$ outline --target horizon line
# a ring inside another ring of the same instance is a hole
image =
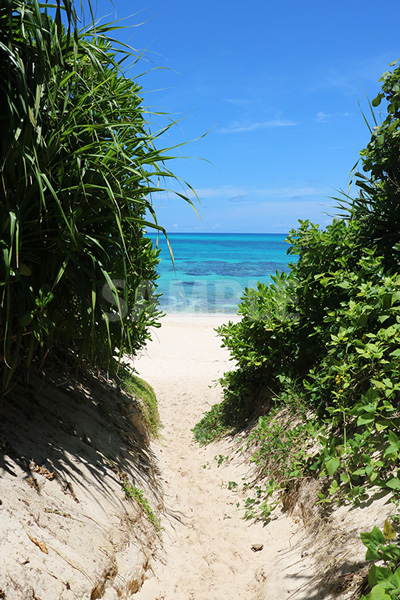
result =
[[[254,232],[248,231],[250,232],[225,231],[180,231],[172,230],[170,231],[166,230],[167,235],[174,234],[205,234],[228,235],[284,235],[288,235],[290,231],[286,232]],[[163,235],[163,233],[155,231],[147,231],[146,234],[159,235]]]

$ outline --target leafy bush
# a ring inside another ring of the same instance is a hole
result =
[[[246,410],[239,398],[235,395],[229,396],[228,392],[226,398],[220,403],[215,405],[208,411],[200,422],[196,424],[192,430],[196,441],[203,445],[223,436],[229,432],[242,425],[245,419],[246,414]]]
[[[318,437],[318,455],[303,463],[298,476],[308,471],[333,479],[327,499],[323,493],[320,501],[331,501],[337,491],[349,499],[358,500],[372,484],[394,494],[400,491],[400,440],[397,434],[400,423],[400,275],[397,256],[400,240],[400,229],[397,225],[397,209],[400,204],[399,172],[400,138],[400,67],[383,76],[383,90],[374,104],[386,96],[388,103],[388,118],[372,131],[371,141],[366,150],[361,152],[361,163],[371,176],[356,181],[361,193],[351,204],[348,199],[340,207],[348,210],[343,219],[336,219],[323,230],[308,221],[300,221],[300,227],[288,234],[289,254],[298,256],[298,260],[290,265],[290,275],[277,273],[270,286],[259,283],[256,289],[246,289],[238,310],[242,318],[238,324],[228,323],[217,330],[238,366],[221,380],[225,397],[245,408],[246,418],[272,406],[286,406],[292,394],[287,394],[288,385],[301,390],[302,402],[317,419],[324,433]],[[263,452],[266,458],[279,437],[262,421],[257,430],[258,436],[266,426],[256,460],[262,465]],[[289,478],[291,459],[282,453],[283,470]],[[383,235],[383,229],[390,232],[389,238]]]
[[[115,348],[133,353],[149,338],[148,327],[157,324],[159,316],[155,286],[158,252],[146,235],[146,228],[151,227],[166,233],[157,223],[151,196],[161,191],[163,177],[174,177],[166,166],[169,149],[155,147],[166,128],[152,133],[148,123],[150,117],[143,104],[140,85],[126,75],[126,69],[135,66],[138,60],[134,50],[110,37],[115,24],[97,25],[93,21],[81,30],[77,28],[78,15],[69,0],[40,3],[36,0],[11,0],[0,7],[0,106],[1,136],[0,265],[0,331],[3,386],[7,386],[15,369],[24,361],[30,364],[34,358],[43,359],[48,352],[61,347],[78,361],[113,369]]]
[[[374,562],[370,569],[368,576],[368,583],[371,590],[366,596],[362,595],[361,600],[397,600],[400,596],[400,568],[398,564],[400,556],[400,548],[398,544],[389,542],[397,536],[389,521],[385,521],[383,532],[375,526],[370,533],[361,533],[361,538],[364,544],[367,548],[366,559]],[[375,562],[383,561],[384,565],[377,565]]]
[[[355,176],[359,178],[356,182],[361,191],[358,197],[347,208],[360,222],[360,239],[365,246],[372,247],[377,246],[378,254],[384,255],[385,267],[394,271],[399,271],[400,259],[399,232],[400,228],[400,157],[399,153],[400,131],[400,67],[393,70],[385,72],[381,78],[382,86],[381,91],[372,102],[373,107],[378,107],[385,100],[384,110],[387,116],[379,126],[372,111],[375,127],[371,130],[371,140],[365,149],[360,152],[364,174],[356,171]],[[395,67],[397,61],[390,64]]]

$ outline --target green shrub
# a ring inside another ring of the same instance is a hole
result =
[[[242,426],[245,419],[245,410],[240,400],[233,394],[230,398],[228,393],[227,396],[221,403],[213,406],[195,426],[192,431],[197,442],[201,444],[206,444],[225,435],[230,432],[234,432],[236,428]]]
[[[397,434],[400,424],[400,275],[397,254],[400,232],[396,219],[400,198],[398,158],[400,154],[400,67],[383,77],[383,90],[375,104],[385,96],[388,102],[388,118],[373,130],[370,144],[361,154],[362,165],[371,175],[357,182],[361,192],[354,202],[344,201],[345,217],[334,221],[323,230],[308,221],[300,221],[300,227],[288,234],[289,254],[299,257],[290,267],[289,275],[277,273],[270,286],[259,283],[256,289],[246,289],[238,310],[241,322],[225,324],[217,330],[237,367],[220,380],[230,404],[246,408],[240,413],[246,417],[274,406],[283,408],[294,394],[287,394],[288,383],[301,391],[302,403],[318,421],[322,433],[318,439],[318,451],[311,461],[304,461],[298,475],[314,473],[331,479],[328,497],[321,493],[320,501],[331,501],[336,494],[358,501],[369,487],[377,485],[396,496],[400,489],[400,440]],[[280,437],[262,420],[255,432],[260,436],[256,459],[260,465],[273,451],[287,477],[292,462],[288,454],[277,452]],[[219,407],[213,407],[213,415],[219,416]],[[389,237],[383,235],[384,228],[390,233]],[[218,432],[218,421],[212,426]],[[289,429],[283,437],[292,436]]]
[[[400,228],[400,155],[399,151],[400,137],[400,66],[392,71],[385,72],[380,80],[382,84],[380,93],[372,102],[373,107],[379,107],[384,100],[383,112],[387,115],[379,126],[373,114],[375,127],[371,128],[371,140],[365,149],[361,151],[361,158],[363,173],[357,172],[353,175],[359,179],[355,181],[361,192],[348,208],[360,223],[360,239],[365,246],[370,247],[377,246],[378,254],[384,256],[385,267],[395,272],[399,270],[400,260],[399,234]],[[400,61],[394,61],[390,66],[394,66]]]
[[[361,538],[364,544],[367,548],[366,556],[366,560],[375,562],[371,567],[368,574],[368,583],[371,590],[366,596],[362,595],[361,600],[397,600],[400,596],[400,568],[398,564],[400,556],[400,548],[398,544],[394,543],[390,543],[396,536],[395,531],[388,521],[385,521],[383,532],[375,526],[370,533],[361,533]],[[378,564],[374,564],[381,561],[385,564]]]
[[[41,360],[56,348],[62,348],[75,362],[85,361],[111,370],[115,368],[114,351],[135,353],[149,337],[149,326],[157,325],[161,313],[157,307],[156,287],[158,252],[146,235],[146,229],[152,227],[164,231],[157,223],[151,197],[161,191],[164,177],[174,177],[165,165],[170,157],[168,148],[155,148],[165,130],[151,132],[149,124],[150,116],[143,103],[140,85],[125,74],[137,64],[138,58],[132,49],[110,37],[115,24],[95,25],[94,20],[81,30],[77,28],[78,15],[70,1],[11,0],[0,7],[0,119],[2,130],[1,144],[0,253],[0,332],[3,387],[7,386],[14,371],[22,363],[29,364],[36,358]]]

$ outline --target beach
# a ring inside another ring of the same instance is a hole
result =
[[[220,341],[214,330],[216,326],[239,317],[232,315],[170,315],[162,320],[162,327],[153,332],[153,340],[135,363],[138,374],[151,384],[156,391],[163,428],[160,439],[152,445],[160,471],[160,480],[165,494],[166,514],[162,520],[162,543],[154,571],[135,597],[141,600],[220,600],[225,598],[282,600],[309,579],[306,559],[301,558],[301,532],[298,521],[280,513],[268,526],[243,520],[242,497],[239,492],[229,488],[229,482],[242,483],[242,478],[252,479],[251,466],[245,462],[239,449],[240,441],[225,440],[202,447],[194,441],[191,429],[211,406],[221,400],[221,390],[212,384],[231,366],[227,351],[220,347]],[[220,456],[230,458],[217,466]]]
[[[336,593],[366,575],[365,550],[359,533],[370,531],[374,525],[380,527],[394,505],[381,493],[356,507],[348,503],[324,514],[316,504],[318,479],[308,478],[299,482],[300,492],[289,506],[284,500],[277,505],[267,522],[244,520],[244,500],[265,484],[250,459],[245,432],[202,447],[194,441],[191,429],[212,406],[221,400],[221,391],[215,382],[232,365],[213,328],[237,316],[184,314],[164,317],[161,328],[153,330],[153,340],[133,361],[138,374],[155,387],[163,426],[159,438],[150,440],[134,398],[118,389],[115,383],[94,372],[79,375],[52,370],[46,381],[37,376],[16,389],[17,404],[5,406],[0,431],[4,452],[0,514],[3,567],[0,578],[0,591],[13,600],[35,597],[43,600],[89,598],[155,600],[313,600],[352,600],[360,596]],[[161,531],[154,527],[141,503],[130,496],[137,489],[160,520]]]
[[[170,314],[163,319],[161,328],[153,331],[153,340],[135,361],[135,367],[140,375],[155,388],[163,427],[160,438],[151,444],[159,471],[159,480],[163,490],[165,506],[161,521],[163,529],[151,573],[147,572],[143,587],[135,596],[139,600],[269,600],[351,599],[351,588],[344,594],[338,593],[364,565],[365,549],[360,539],[360,531],[368,531],[374,523],[379,526],[390,510],[385,497],[379,497],[370,505],[356,507],[345,505],[335,509],[329,517],[310,524],[310,514],[314,511],[315,491],[306,483],[303,495],[289,511],[279,503],[268,523],[245,521],[243,503],[248,493],[242,490],[243,481],[253,483],[256,473],[246,453],[246,435],[229,437],[202,447],[194,440],[191,430],[205,412],[222,399],[221,390],[215,382],[227,370],[233,367],[227,351],[222,348],[214,328],[229,321],[237,321],[239,317],[232,315],[207,315]]]
[[[0,600],[380,600],[400,598],[400,213],[400,60],[392,53],[398,38],[398,3],[389,1],[384,27],[376,28],[367,6],[303,4],[225,3],[153,2],[133,15],[128,1],[110,2],[22,1],[2,5],[0,27],[3,52],[1,175],[0,440]],[[368,95],[359,115],[356,104],[361,88]]]

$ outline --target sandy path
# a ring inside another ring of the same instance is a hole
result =
[[[208,408],[220,399],[220,390],[210,386],[229,366],[227,351],[222,349],[213,328],[227,321],[227,317],[207,316],[202,317],[170,316],[164,319],[162,328],[155,332],[153,341],[135,365],[140,375],[154,387],[158,397],[160,414],[164,425],[162,441],[153,444],[161,473],[167,509],[171,515],[163,520],[163,540],[164,550],[155,569],[155,575],[147,581],[135,597],[141,600],[196,600],[255,599],[281,600],[288,598],[294,590],[309,580],[299,564],[299,550],[295,548],[300,532],[291,518],[281,515],[264,529],[261,524],[250,524],[242,519],[243,510],[235,505],[240,499],[236,493],[227,489],[227,481],[240,483],[247,471],[238,454],[231,462],[225,461],[219,469],[214,457],[228,454],[227,442],[213,444],[203,449],[193,442],[191,430]],[[250,547],[255,544],[263,544],[263,550],[255,553]]]

